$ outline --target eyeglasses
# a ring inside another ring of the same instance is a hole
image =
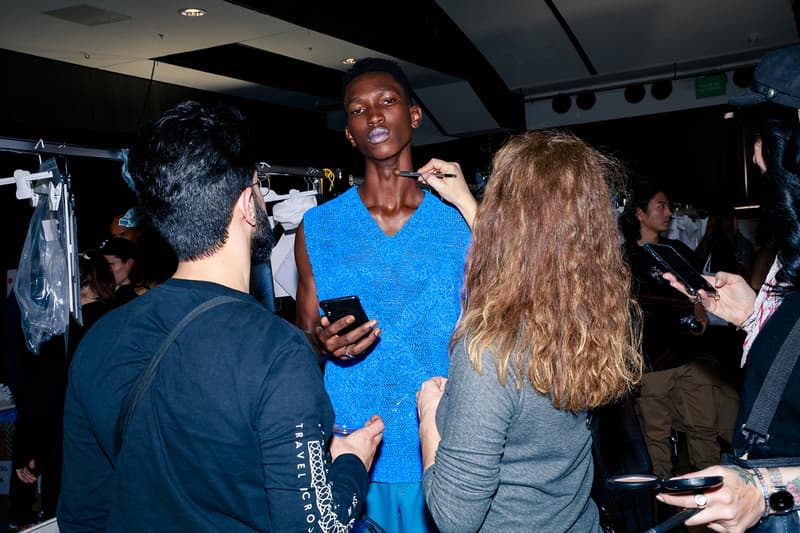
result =
[[[265,197],[269,192],[271,188],[270,177],[268,172],[269,168],[268,164],[264,162],[260,162],[256,164],[256,178],[260,186],[261,187],[267,189],[263,193]]]
[[[266,163],[259,162],[256,166],[256,182],[252,182],[244,187],[244,189],[250,188],[257,185],[262,189],[262,193],[265,198],[268,195],[271,189],[270,176],[267,172],[268,166]]]

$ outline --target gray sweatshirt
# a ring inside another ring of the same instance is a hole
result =
[[[557,532],[561,531],[600,532],[598,511],[590,496],[593,474],[590,432],[587,428],[585,411],[575,414],[554,408],[549,398],[540,394],[527,382],[518,390],[510,372],[504,387],[497,380],[495,356],[484,352],[482,375],[473,369],[467,357],[463,338],[452,353],[446,390],[437,411],[437,425],[442,437],[436,455],[436,462],[424,472],[423,487],[427,505],[441,532]]]

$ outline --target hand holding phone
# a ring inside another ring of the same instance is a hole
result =
[[[740,325],[753,313],[756,297],[756,293],[747,281],[742,276],[722,271],[718,271],[711,282],[716,287],[716,293],[700,299],[703,306],[713,314],[735,325]],[[689,296],[684,285],[672,274],[667,272],[663,274],[663,278],[668,281],[673,288]]]
[[[671,246],[666,244],[646,243],[643,248],[656,262],[662,269],[673,274],[678,281],[683,284],[690,297],[695,298],[699,298],[698,290],[703,290],[708,296],[717,297],[717,291],[680,253]]]
[[[323,300],[318,303],[331,323],[333,323],[349,315],[353,316],[355,320],[350,324],[341,329],[336,335],[343,336],[369,320],[357,296],[347,296],[338,298]]]
[[[319,328],[317,332],[317,338],[328,355],[344,362],[350,362],[365,355],[379,339],[380,328],[378,329],[376,320],[369,320],[357,296],[348,296],[320,301],[320,306],[330,324]],[[354,321],[338,330],[328,327],[348,316],[352,316]]]

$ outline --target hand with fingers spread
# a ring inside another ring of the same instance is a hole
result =
[[[477,208],[477,202],[469,189],[460,166],[457,162],[448,162],[434,158],[417,171],[424,174],[417,180],[426,184],[438,193],[443,199],[452,204],[459,210],[467,223],[471,227]],[[456,178],[441,178],[434,176],[438,173],[448,173],[455,174]]]

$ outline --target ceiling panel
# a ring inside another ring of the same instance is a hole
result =
[[[107,0],[90,3],[99,7],[131,16],[130,20],[98,26],[89,27],[49,16],[42,13],[74,4],[70,1],[33,0],[22,2],[12,2],[4,12],[0,34],[0,47],[96,68],[224,44],[270,35],[295,28],[282,21],[261,15],[220,0],[202,0],[208,16],[188,19],[177,12],[187,3],[177,0],[138,0],[134,2],[119,0]]]
[[[177,14],[185,0],[8,0],[0,23],[0,48],[8,50],[157,81],[229,94],[313,112],[328,113],[337,111],[343,58],[373,56],[397,60],[407,73],[430,121],[426,138],[473,135],[494,127],[499,131],[525,128],[525,103],[542,102],[559,92],[573,94],[582,89],[613,90],[633,81],[647,82],[667,76],[682,78],[755,64],[765,51],[798,41],[797,0],[404,0],[401,6],[364,0],[342,2],[237,0],[200,0],[208,15],[190,19]],[[43,12],[64,9],[81,14],[95,9],[120,14],[118,22],[90,26],[49,16]]]
[[[797,33],[790,2],[783,0],[739,0],[711,1],[681,0],[608,0],[601,2],[586,2],[582,0],[556,0],[556,4],[601,73],[625,71],[678,62],[687,62],[753,51],[758,51],[797,40]]]
[[[510,89],[518,89],[564,79],[572,79],[588,75],[587,69],[545,2],[532,2],[528,0],[438,0],[439,4],[470,38],[475,45],[489,61]]]
[[[609,0],[590,2],[583,0],[555,0],[555,3],[601,76],[622,73],[633,73],[657,67],[666,67],[703,64],[722,65],[728,61],[739,61],[745,58],[751,62],[767,49],[797,41],[797,31],[790,2],[786,0],[723,0],[707,1],[685,0]]]

